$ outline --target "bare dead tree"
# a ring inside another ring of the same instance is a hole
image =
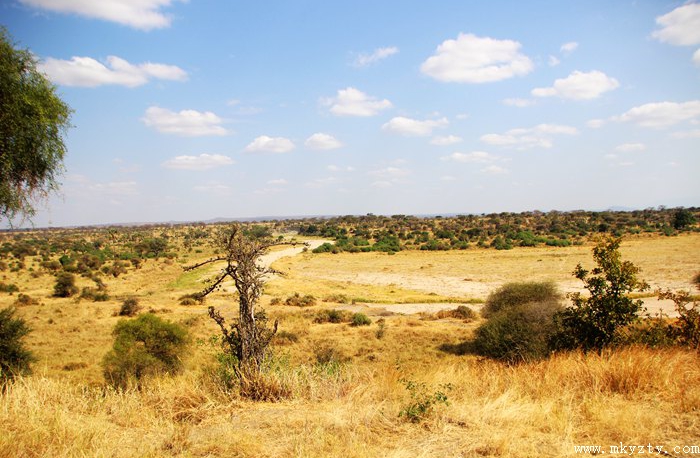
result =
[[[262,266],[258,262],[259,258],[268,252],[271,247],[282,245],[297,245],[302,243],[276,240],[268,236],[257,237],[246,235],[239,225],[235,224],[222,229],[216,236],[215,242],[222,254],[218,256],[185,268],[187,272],[212,263],[225,262],[224,266],[211,283],[199,294],[203,297],[219,289],[227,278],[232,279],[239,294],[239,318],[228,326],[221,313],[212,306],[208,308],[209,315],[222,330],[224,351],[236,357],[237,362],[233,368],[236,375],[243,381],[256,379],[271,340],[277,331],[277,319],[271,328],[263,310],[256,310],[265,280],[270,274],[281,274],[269,267]]]

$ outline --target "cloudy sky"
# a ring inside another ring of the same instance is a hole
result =
[[[667,0],[507,1],[340,1],[300,0],[257,2],[216,0],[6,0],[0,6],[0,22],[21,46],[29,48],[40,60],[40,66],[75,111],[60,195],[51,199],[34,220],[36,226],[208,219],[218,217],[280,216],[330,214],[428,214],[544,210],[604,209],[612,207],[696,206],[700,198],[700,3]]]

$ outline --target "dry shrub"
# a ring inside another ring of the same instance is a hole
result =
[[[488,296],[481,313],[486,319],[500,311],[506,309],[529,303],[542,302],[557,302],[562,298],[553,282],[514,282],[505,284]]]
[[[292,390],[284,380],[274,374],[250,371],[250,373],[241,377],[240,381],[239,392],[241,397],[254,401],[262,401],[275,402],[292,397]]]
[[[15,306],[25,306],[38,305],[39,301],[26,294],[20,293],[14,303]]]
[[[440,310],[434,315],[439,319],[451,318],[460,319],[469,322],[473,321],[477,319],[478,315],[474,310],[464,305],[461,305],[456,308],[449,310]]]
[[[206,296],[199,293],[192,293],[181,296],[178,300],[180,305],[187,306],[200,305],[204,304],[206,300]]]
[[[307,307],[316,305],[316,298],[312,295],[306,295],[302,296],[298,293],[294,293],[293,295],[288,297],[285,301],[285,306]]]
[[[118,316],[124,316],[131,317],[136,315],[142,308],[139,302],[138,298],[133,297],[129,297],[124,300],[121,306],[119,311],[117,313]]]

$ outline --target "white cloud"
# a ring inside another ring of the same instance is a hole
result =
[[[693,138],[700,138],[700,129],[693,129],[695,130],[674,132],[674,133],[670,135],[674,138],[680,139]]]
[[[656,23],[662,28],[653,32],[652,36],[660,41],[674,45],[695,45],[700,44],[700,3],[690,3],[679,7],[666,14],[656,18]]]
[[[447,156],[442,157],[441,160],[446,161],[450,161],[464,163],[489,163],[499,161],[502,159],[497,156],[489,154],[490,153],[479,151],[473,151],[475,152],[467,153],[455,152]]]
[[[330,112],[337,116],[355,116],[366,117],[375,116],[381,111],[392,107],[391,102],[386,99],[380,100],[374,97],[369,96],[356,88],[349,87],[337,91],[337,97],[321,99],[322,104],[330,107]]]
[[[597,129],[602,127],[605,123],[605,120],[599,119],[592,119],[588,121],[587,120],[586,125],[590,128]]]
[[[216,181],[212,181],[201,185],[194,186],[193,188],[195,191],[213,195],[218,196],[230,196],[233,189],[229,186]]]
[[[183,110],[179,112],[175,112],[155,106],[147,108],[145,115],[142,120],[147,126],[155,128],[158,132],[186,136],[223,136],[228,134],[227,130],[221,126],[223,120],[215,114],[211,112],[201,112],[194,110]]]
[[[162,164],[165,168],[183,170],[194,170],[198,171],[207,170],[218,167],[234,164],[234,162],[230,157],[216,154],[212,155],[206,153],[195,156],[185,155],[177,156],[167,161]]]
[[[343,167],[335,165],[331,165],[327,166],[328,171],[337,172],[353,172],[357,169],[351,166],[347,166]]]
[[[578,134],[578,130],[571,126],[548,124],[541,124],[531,128],[522,128],[512,129],[503,134],[490,134],[484,135],[479,139],[485,143],[498,146],[511,147],[521,150],[537,147],[545,148],[549,148],[553,146],[552,136],[557,135],[574,135]]]
[[[553,67],[557,66],[561,63],[560,59],[552,55],[550,55],[548,59],[548,62],[549,66]]]
[[[369,172],[371,175],[389,177],[399,177],[408,175],[410,172],[409,170],[395,167],[389,167],[380,169]]]
[[[517,107],[522,108],[534,105],[535,101],[531,99],[515,98],[508,98],[501,101],[504,105]]]
[[[578,43],[576,42],[568,42],[562,45],[561,44],[560,50],[563,54],[567,55],[570,54],[575,51],[578,47]]]
[[[404,181],[403,179],[411,174],[411,171],[405,168],[394,167],[390,166],[385,168],[375,170],[368,172],[369,175],[374,177],[377,179],[372,184],[373,187],[378,187],[383,188],[392,186],[394,184],[400,183]]]
[[[456,181],[457,179],[456,177],[449,175],[444,176],[440,177],[440,181],[448,182],[452,181]]]
[[[328,134],[322,133],[315,133],[308,138],[304,143],[306,147],[311,149],[318,150],[330,150],[339,148],[343,146],[341,142],[332,136]]]
[[[492,175],[499,175],[508,174],[509,170],[505,168],[495,165],[490,165],[480,170],[482,173]]]
[[[614,121],[629,122],[633,122],[643,127],[662,128],[683,122],[700,118],[700,99],[681,103],[671,102],[664,102],[650,103],[635,107],[620,115],[612,118]]]
[[[443,82],[478,83],[493,82],[527,74],[533,70],[534,66],[530,59],[519,51],[521,46],[520,42],[509,40],[500,40],[487,37],[478,37],[472,34],[464,34],[460,33],[456,40],[450,39],[445,41],[437,47],[436,53],[425,61],[421,66],[421,72]]]
[[[594,70],[590,72],[573,71],[568,77],[561,79],[556,79],[552,87],[536,88],[531,91],[532,96],[543,97],[556,96],[562,98],[576,100],[585,100],[597,98],[605,92],[616,89],[620,85],[617,80],[606,75],[602,72]]]
[[[371,65],[398,53],[399,49],[396,47],[385,47],[376,49],[370,54],[359,54],[353,63],[353,66],[358,67],[365,67]]]
[[[433,129],[445,127],[449,125],[449,121],[445,117],[435,120],[426,120],[422,121],[404,117],[395,117],[381,127],[383,130],[407,136],[428,136],[432,134]]]
[[[447,136],[437,136],[432,139],[430,143],[434,145],[441,146],[448,146],[462,142],[463,140],[461,137],[453,135],[449,135]]]
[[[265,135],[255,138],[245,149],[245,151],[252,152],[261,152],[284,153],[291,151],[295,148],[294,143],[289,139],[282,137],[271,137]]]
[[[642,151],[646,149],[646,148],[645,144],[641,143],[625,143],[615,147],[615,151],[622,152],[629,152]]]
[[[176,66],[149,62],[135,65],[117,56],[108,56],[104,64],[90,57],[73,57],[69,60],[64,60],[52,58],[48,58],[38,64],[38,69],[47,75],[51,81],[56,84],[68,86],[93,87],[104,85],[120,85],[130,87],[135,87],[143,85],[154,79],[181,81],[187,80],[187,72]]]
[[[549,134],[557,134],[574,135],[578,134],[578,130],[575,127],[563,125],[547,124],[540,124],[535,127],[531,129],[521,129],[524,131],[532,131],[536,133]]]
[[[288,181],[285,179],[274,179],[267,181],[267,184],[275,186],[283,186],[288,184]]]
[[[168,27],[171,23],[171,17],[160,10],[173,4],[173,0],[45,0],[19,0],[24,4],[35,7],[63,13],[73,13],[88,17],[114,22],[138,29],[145,30]]]
[[[699,49],[694,52],[692,60],[693,60],[693,62],[696,66],[700,66],[700,49]]]
[[[113,196],[133,196],[138,195],[137,187],[137,183],[133,181],[126,182],[118,182],[96,183],[89,186],[90,192]]]
[[[339,180],[335,177],[331,176],[324,178],[319,178],[309,182],[305,183],[305,186],[311,188],[319,188],[328,186],[337,183]]]

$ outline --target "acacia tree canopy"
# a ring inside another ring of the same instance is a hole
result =
[[[5,29],[0,27],[0,216],[11,220],[16,217],[32,217],[35,213],[34,204],[58,188],[57,179],[63,169],[63,160],[66,150],[63,137],[70,125],[71,108],[56,95],[56,87],[36,68],[37,60],[29,50],[16,49]]]

